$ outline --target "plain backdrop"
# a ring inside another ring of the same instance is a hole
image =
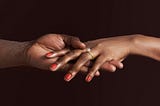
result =
[[[160,27],[160,11],[159,0],[0,0],[0,38],[4,39],[22,41],[33,40],[47,33],[62,33],[77,36],[83,41],[93,40],[98,38],[133,34],[138,33],[159,37]],[[118,70],[114,73],[110,73],[102,71],[100,77],[94,79],[91,83],[87,83],[84,81],[85,75],[79,73],[77,77],[67,84],[63,79],[65,72],[55,72],[45,71],[27,67],[3,69],[0,70],[0,106],[160,106],[159,100],[160,96],[160,63],[149,58],[137,56],[129,56],[124,62],[125,66],[123,70]]]

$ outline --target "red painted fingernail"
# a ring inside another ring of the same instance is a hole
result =
[[[69,81],[72,76],[73,75],[69,73],[67,74],[66,74],[64,78],[68,81]]]
[[[46,57],[50,57],[55,53],[52,52],[50,52],[46,54]]]
[[[86,79],[87,82],[89,82],[93,79],[92,78],[91,76],[87,76]]]
[[[57,64],[55,63],[51,65],[51,69],[55,70],[57,68]]]

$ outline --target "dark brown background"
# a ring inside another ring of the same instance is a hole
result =
[[[84,41],[90,40],[103,37],[117,36],[119,35],[139,33],[154,36],[159,36],[160,28],[160,11],[159,0],[87,0],[17,0],[0,0],[0,32],[4,35],[0,35],[1,38],[5,39],[21,41],[32,40],[48,33],[64,33],[80,37]],[[160,63],[156,61],[143,57],[131,56],[124,61],[125,68],[114,73],[102,72],[102,74],[99,78],[95,78],[92,82],[88,84],[83,80],[85,76],[80,74],[72,81],[69,83],[63,82],[63,77],[64,73],[60,72],[53,73],[51,72],[28,68],[14,68],[1,70],[0,75],[0,106],[72,106],[159,106],[160,91]]]

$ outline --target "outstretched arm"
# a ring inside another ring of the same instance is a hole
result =
[[[83,65],[87,63],[86,62],[91,60],[94,56],[94,63],[92,67],[90,69],[88,74],[86,78],[86,81],[90,82],[94,76],[97,71],[102,67],[105,67],[105,64],[115,60],[116,61],[122,61],[129,55],[140,55],[152,58],[153,59],[160,61],[160,38],[145,36],[140,34],[137,34],[133,35],[119,36],[115,37],[99,39],[91,41],[86,42],[86,46],[90,48],[92,48],[91,49],[90,53],[82,53],[80,57],[79,57],[77,61],[70,70],[68,74],[66,74],[65,79],[66,81],[70,81],[79,71]],[[67,58],[63,58],[67,60],[70,60]],[[91,53],[92,55],[92,56],[90,55]],[[67,57],[67,55],[64,56]],[[66,60],[62,60],[64,61]]]

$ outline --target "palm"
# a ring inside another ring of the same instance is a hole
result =
[[[51,59],[47,59],[45,58],[45,54],[52,51],[61,50],[65,47],[65,43],[64,43],[62,38],[58,35],[54,34],[55,35],[51,34],[53,35],[42,36],[44,37],[39,38],[36,42],[32,43],[27,52],[27,60],[30,65],[34,67],[36,67],[42,69],[49,69],[47,68],[59,58],[57,57]]]

